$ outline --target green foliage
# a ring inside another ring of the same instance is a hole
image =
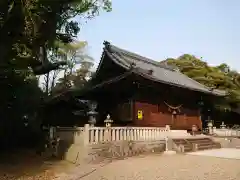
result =
[[[38,79],[35,74],[45,74],[49,75],[52,70],[56,75],[61,65],[65,65],[65,62],[57,60],[54,52],[60,47],[55,44],[65,44],[73,41],[80,30],[80,21],[90,19],[97,15],[102,11],[111,11],[111,1],[107,0],[0,0],[0,82],[1,88],[0,103],[0,117],[1,121],[0,128],[0,138],[5,135],[14,131],[12,127],[20,127],[15,124],[22,124],[23,117],[31,117],[35,116],[42,101],[49,93],[44,94],[38,86]]]
[[[56,0],[52,1],[40,0],[10,0],[8,1],[0,1],[0,53],[1,51],[0,59],[1,65],[7,66],[10,62],[12,67],[21,64],[25,64],[25,69],[29,66],[35,66],[40,60],[41,55],[40,50],[41,46],[45,49],[54,48],[55,42],[57,40],[66,43],[71,42],[80,30],[79,23],[72,18],[79,16],[79,18],[92,18],[97,15],[102,10],[111,11],[111,3],[107,0]],[[21,61],[21,63],[17,62]]]
[[[210,66],[205,62],[203,60],[196,57],[192,55],[186,54],[183,55],[175,59],[174,58],[170,58],[164,61],[166,63],[169,65],[176,67],[183,73],[195,80],[211,88],[225,90],[229,94],[226,98],[226,103],[231,105],[235,105],[239,103],[240,101],[240,75],[238,72],[231,70],[230,69],[228,65],[224,63],[219,65],[220,66]]]
[[[82,88],[85,84],[92,74],[91,69],[93,65],[93,58],[88,55],[87,52],[87,47],[88,45],[86,41],[74,41],[74,42],[67,44],[58,43],[58,49],[56,53],[59,58],[67,62],[67,66],[62,70],[63,76],[58,79],[56,84],[52,89],[53,94],[65,92],[67,90],[71,88]]]

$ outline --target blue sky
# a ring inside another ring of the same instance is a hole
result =
[[[225,62],[240,72],[240,0],[234,0],[229,1],[225,0],[150,0],[146,1],[136,0],[113,0],[112,4],[113,10],[109,13],[101,13],[99,16],[83,25],[79,36],[79,40],[86,40],[89,44],[89,53],[96,61],[98,65],[103,46],[103,41],[106,40],[120,47],[140,54],[158,61],[163,60],[169,57],[177,57],[185,53],[192,54],[201,57],[211,65],[216,65]]]

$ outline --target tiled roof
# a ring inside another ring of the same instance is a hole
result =
[[[144,71],[139,71],[140,74],[152,80],[171,85],[189,89],[205,93],[223,96],[225,95],[225,92],[218,90],[212,90],[209,88],[190,78],[180,72],[175,71],[170,67],[165,64],[159,64],[161,63],[155,61],[139,55],[120,48],[113,45],[108,42],[104,42],[105,46],[104,50],[107,55],[116,63],[125,68],[128,69],[134,68],[143,70]]]

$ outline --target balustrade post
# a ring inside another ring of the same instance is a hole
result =
[[[167,135],[165,138],[165,145],[166,143],[165,148],[164,154],[170,155],[173,154],[177,154],[175,153],[177,152],[172,150],[172,146],[171,146],[169,141],[169,137]],[[170,147],[168,146],[170,145]]]
[[[89,143],[89,124],[85,124],[84,127],[83,140],[84,147],[85,145],[86,147]]]
[[[124,139],[122,140],[127,140],[127,128],[124,128]]]
[[[99,140],[100,142],[104,140],[104,130],[101,128],[99,131]]]
[[[120,132],[122,132],[118,129],[116,129],[116,139],[117,141],[121,140],[120,137]]]
[[[136,140],[140,140],[140,130],[138,129],[136,129]]]
[[[95,143],[98,143],[99,141],[99,129],[96,129],[95,132],[95,139],[94,137],[95,141],[94,139]]]
[[[134,140],[137,140],[137,135],[138,137],[137,133],[137,129],[135,128],[133,129],[134,135]]]
[[[171,132],[170,125],[166,125],[165,128],[165,133],[166,131],[165,136],[169,136]]]
[[[112,136],[112,141],[116,141],[116,129],[111,129],[112,134],[111,132]]]
[[[168,151],[168,137],[165,138],[165,142],[166,146],[165,144],[166,148],[165,146],[165,151]]]

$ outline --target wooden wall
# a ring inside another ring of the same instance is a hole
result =
[[[185,107],[181,107],[179,112],[174,116],[173,117],[170,111],[169,113],[168,107],[165,103],[157,104],[151,104],[149,103],[136,101],[134,104],[134,120],[133,120],[135,125],[138,126],[150,126],[163,127],[167,125],[170,125],[172,129],[184,129],[191,130],[192,126],[193,125],[197,125],[200,131],[202,128],[202,122],[201,122],[199,110],[195,109],[190,109]],[[142,120],[138,119],[138,112],[139,110],[143,112],[143,116]]]

